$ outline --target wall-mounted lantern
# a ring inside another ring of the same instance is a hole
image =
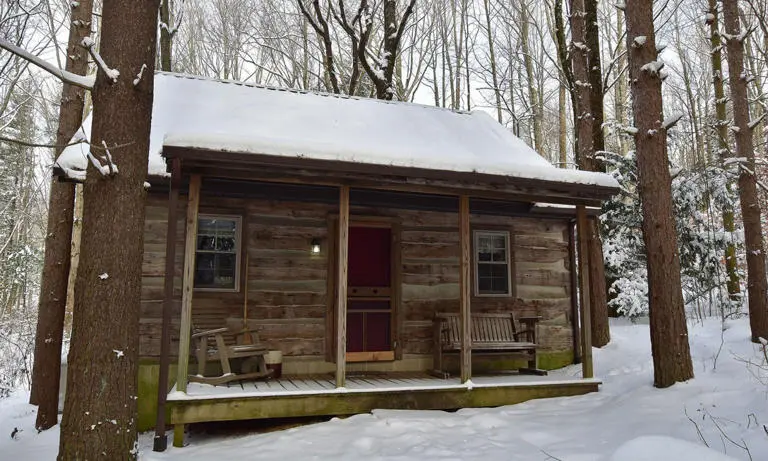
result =
[[[321,251],[321,248],[320,239],[316,238],[313,238],[311,242],[311,254],[314,255],[319,255]]]

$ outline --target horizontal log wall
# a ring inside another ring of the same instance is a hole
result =
[[[248,242],[248,315],[250,327],[258,328],[260,338],[269,348],[282,350],[285,355],[324,360],[326,347],[328,221],[337,211],[336,205],[213,197],[203,188],[201,211],[243,215],[243,239]],[[512,310],[518,315],[541,315],[539,337],[544,351],[566,351],[571,349],[570,284],[566,220],[471,215],[472,230],[508,230],[513,248],[515,297],[472,297],[472,312],[502,312]],[[454,213],[353,207],[352,216],[389,216],[401,223],[402,287],[401,303],[403,353],[409,356],[432,353],[432,318],[436,312],[458,312],[459,279],[458,215]],[[151,193],[147,202],[142,300],[141,353],[142,357],[156,357],[159,352],[160,322],[162,305],[167,197]],[[193,303],[193,321],[196,328],[242,327],[243,290],[236,293],[195,292]],[[185,200],[182,195],[179,206],[179,232],[177,236],[177,293],[180,297]],[[321,255],[310,254],[310,243],[316,237],[322,242]],[[178,323],[173,323],[172,336],[175,342],[178,336]]]

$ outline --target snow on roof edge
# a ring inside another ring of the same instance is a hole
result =
[[[353,96],[273,87],[250,83],[163,72],[156,72],[148,171],[150,177],[168,177],[163,148],[167,146],[207,149],[221,151],[368,164],[494,175],[501,177],[597,186],[619,189],[616,180],[608,174],[556,168],[484,111],[466,112],[408,102],[378,100]],[[87,165],[88,144],[82,143],[67,148],[57,159],[56,165],[71,176],[84,176]],[[84,121],[81,131],[90,136],[90,116]]]

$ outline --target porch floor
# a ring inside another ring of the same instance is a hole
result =
[[[186,393],[173,390],[168,394],[169,420],[174,426],[174,445],[183,447],[184,425],[189,423],[310,416],[339,416],[370,412],[375,409],[432,410],[452,410],[471,407],[494,407],[514,404],[533,399],[582,395],[597,391],[602,381],[577,377],[520,375],[512,374],[473,377],[471,381],[462,384],[458,377],[443,379],[423,373],[409,374],[369,374],[347,374],[345,388],[336,388],[334,378],[330,375],[286,377],[272,380],[231,383],[227,386],[216,386],[190,382]]]
[[[440,378],[424,373],[370,373],[349,373],[346,378],[346,386],[340,389],[335,387],[335,377],[331,374],[317,375],[284,376],[279,379],[256,381],[234,382],[219,386],[197,383],[189,383],[186,394],[173,390],[169,393],[168,401],[206,400],[211,399],[254,398],[361,393],[399,392],[429,390],[467,390],[487,388],[571,385],[575,384],[600,385],[600,380],[575,377],[524,375],[516,374],[499,374],[473,377],[470,383],[462,384],[459,377]]]

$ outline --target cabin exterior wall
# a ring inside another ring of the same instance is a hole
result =
[[[239,292],[216,292],[194,291],[192,320],[195,328],[243,327],[244,287],[248,290],[247,314],[249,327],[258,328],[260,340],[269,348],[283,351],[285,373],[315,373],[332,371],[334,366],[325,359],[335,335],[328,334],[328,280],[331,219],[338,209],[333,204],[278,201],[248,198],[215,197],[203,188],[200,212],[242,216],[242,249],[247,248],[248,258],[241,257],[241,283]],[[397,314],[399,320],[402,361],[350,364],[348,370],[425,370],[431,368],[433,340],[432,319],[436,312],[457,312],[459,303],[459,254],[457,213],[357,207],[352,206],[353,225],[355,216],[385,216],[399,222],[401,261],[401,300]],[[472,214],[471,221],[472,230],[504,230],[509,232],[513,258],[513,295],[509,297],[478,297],[473,294],[471,309],[476,313],[513,311],[518,316],[540,316],[538,336],[541,347],[541,368],[557,368],[572,362],[572,335],[570,269],[568,250],[568,223],[566,219],[523,218]],[[159,355],[164,276],[167,215],[167,194],[149,193],[147,200],[143,273],[140,353],[144,363],[156,362]],[[186,196],[179,199],[176,263],[176,295],[180,301],[186,205]],[[174,306],[171,354],[178,354],[178,303]],[[321,241],[321,253],[317,255],[310,253],[310,242],[315,239]],[[497,359],[486,361],[477,356],[475,364],[508,366]]]

